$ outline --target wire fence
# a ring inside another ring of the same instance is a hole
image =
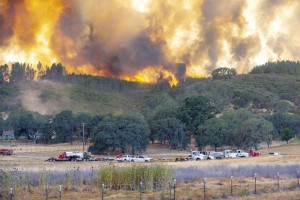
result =
[[[79,180],[70,182],[54,183],[42,183],[36,186],[29,181],[9,187],[5,187],[1,188],[0,199],[47,199],[83,199],[87,198],[96,199],[149,199],[147,200],[156,199],[174,200],[177,199],[215,199],[232,198],[255,195],[279,193],[293,191],[300,195],[300,182],[299,184],[300,174],[298,170],[296,173],[289,176],[282,176],[278,173],[271,178],[261,177],[255,174],[251,177],[233,177],[233,176],[225,178],[206,178],[195,180],[187,180],[179,182],[175,179],[170,182],[153,182],[150,184],[146,184],[142,182],[130,184],[121,184],[117,185],[105,184],[93,179],[93,175],[89,180]]]

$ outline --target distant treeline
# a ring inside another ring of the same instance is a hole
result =
[[[36,68],[29,64],[25,63],[17,63],[19,62],[11,64],[11,70],[9,70],[8,64],[0,65],[0,83],[13,82],[18,82],[26,80],[32,80],[36,79],[45,80],[50,80],[67,83],[79,84],[83,86],[89,87],[93,87],[95,89],[106,90],[110,90],[121,91],[129,89],[136,89],[148,86],[145,84],[141,84],[139,83],[126,81],[118,79],[105,77],[101,76],[95,76],[83,74],[68,73],[65,67],[60,63],[53,63],[50,67],[46,66],[45,67],[40,63],[37,64]]]
[[[284,60],[282,61],[272,62],[268,62],[262,65],[257,66],[252,69],[250,73],[251,74],[267,74],[272,73],[281,74],[300,75],[300,62],[298,61],[292,61]]]

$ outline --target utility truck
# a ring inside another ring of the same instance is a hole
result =
[[[190,158],[193,160],[199,161],[204,160],[206,156],[199,151],[194,151],[190,152],[192,153]]]

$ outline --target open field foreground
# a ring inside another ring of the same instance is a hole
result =
[[[119,163],[115,161],[67,162],[45,162],[46,159],[52,156],[56,157],[64,151],[82,150],[82,145],[35,145],[13,144],[14,154],[10,156],[0,156],[0,174],[1,194],[0,199],[10,199],[9,188],[13,188],[13,199],[45,199],[47,194],[49,199],[75,199],[102,199],[102,184],[104,184],[104,199],[140,199],[141,195],[143,199],[174,199],[174,179],[176,179],[175,194],[176,199],[204,199],[204,177],[205,179],[205,199],[300,199],[300,191],[296,172],[300,170],[300,145],[299,140],[287,145],[283,143],[269,148],[260,149],[262,157],[232,159],[174,162],[170,159],[177,155],[188,156],[190,151],[171,151],[154,144],[144,154],[155,159],[153,163]],[[115,155],[96,155],[96,157],[115,158]],[[280,156],[269,156],[268,152],[280,152]],[[141,179],[143,183],[141,188],[139,185]],[[60,193],[59,187],[60,183],[62,189]],[[253,174],[257,174],[256,180]],[[48,183],[48,190],[45,189]]]

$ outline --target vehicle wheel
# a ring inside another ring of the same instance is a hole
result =
[[[145,162],[148,162],[148,160],[145,160]]]
[[[175,162],[178,162],[178,158],[175,158]]]
[[[197,158],[196,161],[200,161],[200,158]]]
[[[134,162],[134,160],[131,160],[131,162]]]

